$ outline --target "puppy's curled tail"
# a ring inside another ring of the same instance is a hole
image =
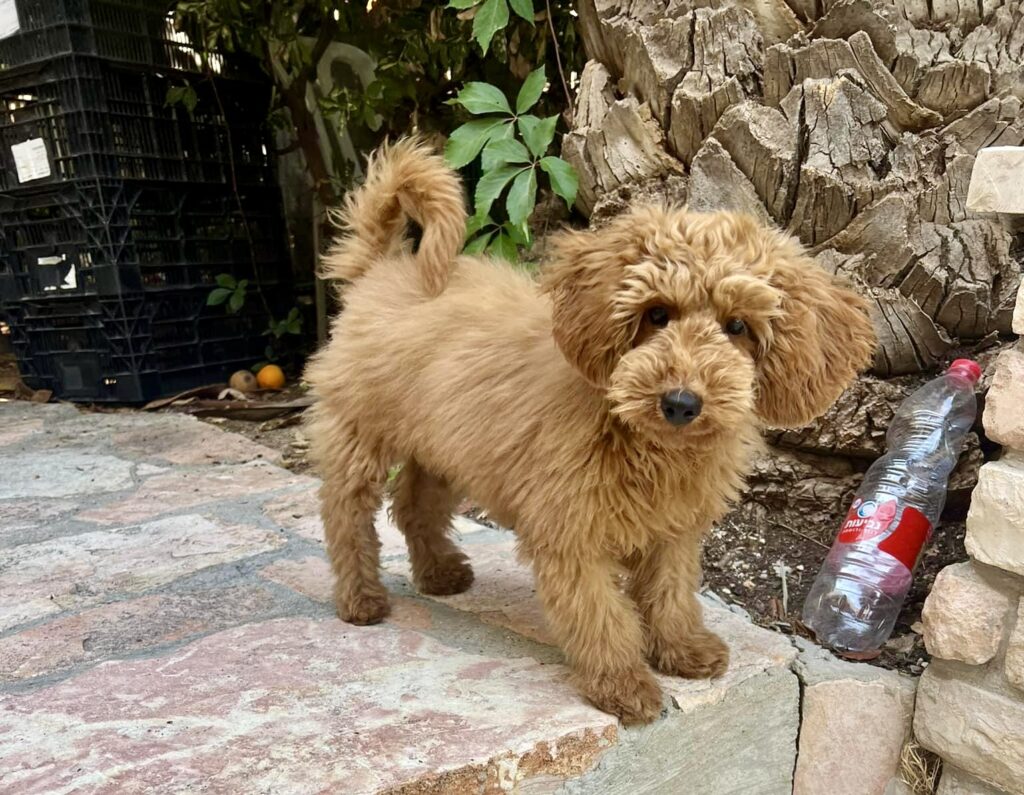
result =
[[[344,233],[324,260],[322,274],[323,278],[355,281],[380,260],[398,254],[403,248],[407,218],[414,221],[423,229],[416,259],[426,290],[433,297],[445,289],[451,263],[463,247],[467,218],[460,179],[429,146],[418,138],[407,138],[381,148],[371,156],[364,185],[348,195],[344,207],[333,216]]]

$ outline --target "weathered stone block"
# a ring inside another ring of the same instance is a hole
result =
[[[285,792],[327,791],[369,793],[406,787],[413,792],[510,791],[540,777],[557,783],[586,771],[617,741],[617,720],[587,705],[567,682],[565,669],[529,659],[468,652],[392,625],[358,629],[333,619],[292,618],[250,625],[212,635],[159,658],[111,662],[44,689],[4,699],[0,715],[0,779],[11,792],[43,792],[94,788],[98,781],[108,792],[148,792],[162,789]]]
[[[1018,450],[1024,450],[1024,351],[1017,349],[1003,351],[996,360],[990,387],[987,395],[983,421],[986,433],[991,440]]]
[[[257,443],[239,434],[224,432],[191,416],[171,414],[148,414],[144,422],[114,434],[112,442],[116,450],[123,455],[189,466],[211,464],[244,463],[260,459],[276,463],[282,458],[280,452]]]
[[[901,749],[910,736],[914,705],[915,680],[892,671],[840,661],[822,650],[807,645],[795,664],[795,669],[804,684],[802,720],[793,795],[883,795],[898,772]],[[851,753],[851,738],[856,738],[856,753]]]
[[[1008,456],[1001,460],[987,463],[979,469],[979,478],[967,520],[966,548],[969,555],[982,562],[1019,574],[1024,576],[1024,463],[1018,457]]]
[[[882,795],[915,795],[914,788],[900,778],[892,778],[888,783]]]
[[[950,765],[944,764],[938,789],[936,795],[1006,795],[1005,791],[991,786],[971,775]]]
[[[29,498],[49,498],[99,494],[127,489],[134,485],[131,472],[133,462],[112,456],[72,450],[61,450],[42,453],[18,453],[5,456],[3,477],[0,481],[0,499]]]
[[[969,561],[946,567],[938,574],[923,609],[924,640],[929,653],[940,658],[956,660],[975,665],[987,662],[993,658],[998,650],[1011,604],[1010,596],[981,575],[976,565]]]
[[[983,149],[979,151],[974,165],[967,196],[967,207],[969,211],[978,212],[1024,214],[1024,146],[1002,146]]]
[[[1015,306],[1012,318],[1012,330],[1015,334],[1024,336],[1024,289],[1020,289],[1018,292]]]
[[[225,523],[195,514],[182,514],[128,528],[98,530],[0,550],[0,571],[5,572],[0,582],[0,630],[67,610],[89,606],[116,595],[139,593],[168,583],[202,569],[277,549],[286,542],[280,534],[249,525]]]
[[[1004,664],[1005,675],[1008,681],[1018,688],[1024,690],[1024,597],[1018,604],[1016,622],[1009,641]]]
[[[921,678],[918,689],[914,727],[915,736],[924,747],[938,754],[946,761],[990,783],[1013,792],[1020,792],[1020,784],[1024,779],[1024,701],[991,691],[960,679],[954,666],[934,661]]]
[[[688,795],[718,795],[744,792],[762,795],[789,795],[792,791],[792,765],[799,725],[799,688],[796,676],[784,669],[775,669],[761,674],[729,690],[723,698],[682,714],[670,712],[668,718],[635,732],[619,732],[619,742],[607,751],[591,771],[562,787],[546,789],[523,787],[519,792],[556,792],[560,795],[634,795],[638,793],[684,793]]]
[[[79,518],[100,524],[125,525],[155,518],[163,514],[223,500],[254,497],[263,493],[304,485],[314,486],[318,483],[315,479],[291,473],[262,460],[256,460],[245,464],[187,469],[175,469],[165,474],[155,475],[144,481],[139,489],[123,500],[89,509],[79,514]]]
[[[0,683],[21,680],[68,669],[80,663],[130,655],[192,636],[206,633],[249,621],[271,612],[279,598],[267,588],[243,585],[173,593],[153,594],[130,600],[113,602],[61,617],[0,639]]]

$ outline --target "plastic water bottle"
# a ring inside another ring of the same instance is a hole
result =
[[[851,657],[871,658],[888,638],[911,585],[913,569],[938,520],[945,502],[948,478],[957,461],[966,436],[974,422],[977,408],[974,388],[981,376],[981,367],[974,361],[958,358],[943,375],[920,387],[901,404],[887,433],[887,452],[868,471],[803,607],[803,622],[815,632],[819,642]]]

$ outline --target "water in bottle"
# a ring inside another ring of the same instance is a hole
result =
[[[815,633],[819,642],[849,656],[871,657],[888,638],[911,585],[913,569],[940,516],[945,500],[948,479],[976,416],[975,386],[981,375],[981,367],[971,360],[957,359],[943,375],[923,385],[901,404],[886,435],[887,451],[868,471],[803,607],[803,620]]]

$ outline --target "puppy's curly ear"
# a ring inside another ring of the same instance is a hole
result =
[[[541,274],[541,289],[550,295],[553,305],[553,338],[569,363],[591,384],[602,388],[608,384],[619,357],[628,349],[633,330],[628,319],[614,317],[613,296],[621,285],[625,264],[637,256],[635,236],[626,234],[622,224],[614,223],[605,229],[585,232],[565,231],[553,236],[549,245],[550,261]]]
[[[775,427],[802,427],[827,410],[858,373],[870,364],[877,340],[865,299],[841,285],[810,258],[794,240],[776,232],[767,232],[766,257],[755,270],[783,295],[780,313],[771,323],[771,339],[767,341],[759,366],[758,413],[767,425]]]

